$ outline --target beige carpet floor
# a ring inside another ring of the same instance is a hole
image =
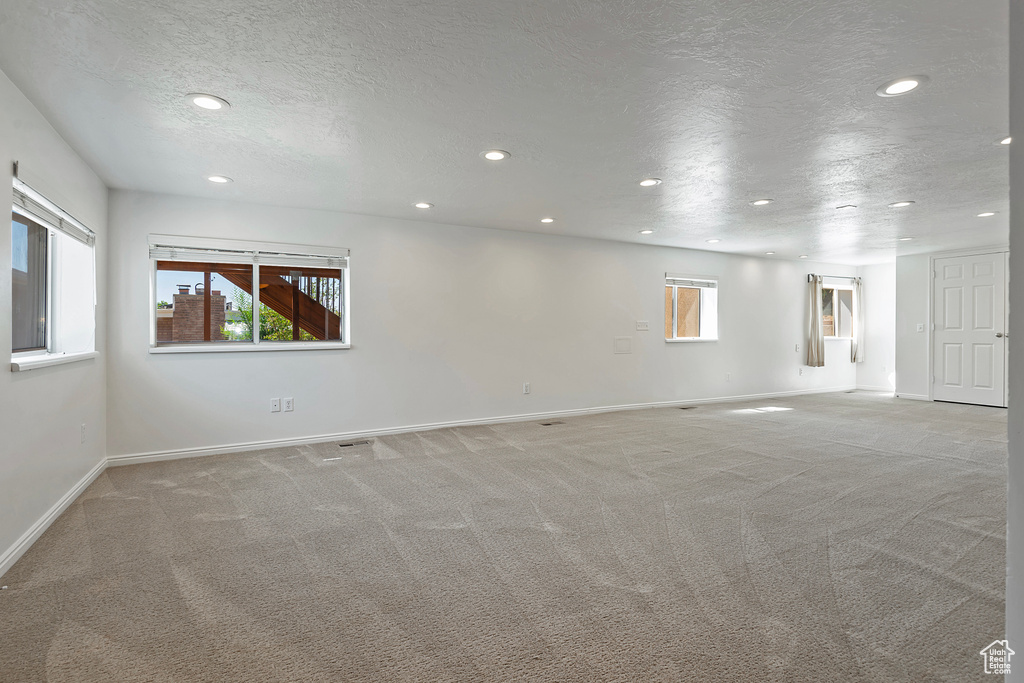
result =
[[[0,582],[10,587],[0,593],[0,681],[60,681],[987,681],[978,651],[1004,633],[1006,412],[999,409],[908,401],[857,393],[615,413],[563,419],[562,424],[512,423],[390,436],[344,449],[333,443],[107,469]]]

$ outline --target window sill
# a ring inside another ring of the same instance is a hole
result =
[[[686,338],[684,339],[665,339],[665,343],[704,343],[715,342],[720,341],[716,338]]]
[[[158,346],[149,348],[149,354],[215,353],[291,351],[331,350],[350,349],[352,344],[344,343],[304,342],[290,342],[284,343],[262,342],[258,344],[247,343],[203,344]]]
[[[849,337],[843,337],[828,336],[824,337],[824,341],[849,341],[853,338]]]
[[[100,352],[94,351],[86,352],[66,354],[41,354],[33,356],[12,357],[11,364],[11,372],[22,372],[52,366],[72,363],[86,360],[98,357]]]

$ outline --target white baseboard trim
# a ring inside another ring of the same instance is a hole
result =
[[[457,427],[461,427],[577,416],[640,409],[756,400],[812,394],[841,392],[857,390],[855,385],[807,390],[797,390],[756,394],[618,405],[493,417],[395,427],[292,438],[237,443],[110,456],[106,459],[109,466],[119,466],[274,448],[287,447],[338,440],[353,440],[373,437]]]
[[[926,401],[932,401],[927,395],[923,395],[904,393],[896,393],[894,397],[904,399]]]
[[[51,525],[107,467],[107,459],[102,459],[11,546],[0,555],[0,576],[4,575],[32,545]]]
[[[856,390],[863,391],[885,393],[890,394],[894,394],[894,390],[890,387],[881,387],[858,385]]]

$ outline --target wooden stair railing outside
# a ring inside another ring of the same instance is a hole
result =
[[[317,340],[341,340],[341,320],[339,315],[331,311],[307,294],[294,287],[286,278],[261,272],[261,289],[259,301],[292,322],[293,299],[298,302],[299,314],[298,324],[300,329],[304,330]],[[249,294],[253,294],[251,269],[229,265],[201,262],[173,261],[158,261],[158,271],[177,271],[203,273],[217,273],[229,282]],[[336,277],[336,271],[322,270],[323,277]]]
[[[269,276],[261,274],[259,301],[289,320],[293,320],[293,298],[299,301],[299,314],[298,323],[300,328],[319,340],[340,340],[340,316],[331,311],[304,292],[298,291],[287,279],[274,275]],[[221,276],[243,291],[252,292],[252,275],[236,272],[218,272]]]

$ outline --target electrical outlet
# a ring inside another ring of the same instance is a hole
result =
[[[271,403],[270,412],[274,413],[281,411],[281,402],[279,398],[271,399]]]
[[[649,321],[636,321],[636,331],[649,331]]]
[[[801,345],[797,344],[795,346],[795,352],[799,353],[800,351],[800,346]]]
[[[800,367],[798,371],[798,374],[802,376],[803,374],[803,367]]]
[[[531,383],[527,382],[523,384],[523,394],[530,394],[531,390],[530,384]]]
[[[283,410],[286,412],[292,412],[294,409],[294,398],[283,398]]]
[[[83,444],[86,442],[86,424],[82,423],[80,426],[80,443]]]
[[[731,373],[725,373],[725,381],[727,382],[731,381]]]

